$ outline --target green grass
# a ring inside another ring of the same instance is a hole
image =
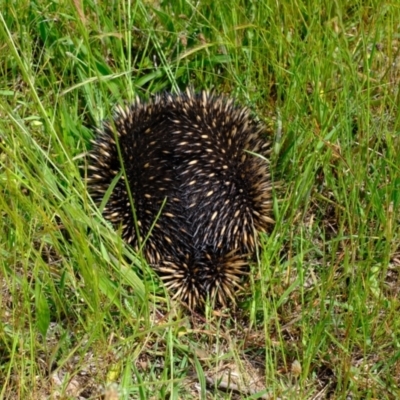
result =
[[[0,20],[0,399],[78,398],[92,398],[185,399],[254,398],[289,399],[396,399],[400,397],[400,215],[400,89],[400,8],[396,2],[296,1],[139,1],[131,2],[3,0]],[[274,179],[284,182],[274,207],[276,226],[269,236],[263,235],[260,255],[236,310],[206,311],[205,317],[193,316],[170,300],[157,277],[105,222],[87,194],[84,179],[84,155],[93,136],[92,128],[111,115],[115,104],[131,101],[137,94],[144,99],[162,90],[177,91],[190,85],[198,90],[205,88],[236,96],[240,102],[251,107],[274,132]],[[239,393],[218,390],[221,381],[236,383]],[[235,380],[238,373],[244,384]]]

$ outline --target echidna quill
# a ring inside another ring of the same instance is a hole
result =
[[[259,232],[266,231],[273,222],[270,216],[272,207],[271,196],[272,187],[268,160],[270,145],[265,136],[265,126],[251,115],[247,108],[236,105],[232,99],[205,92],[196,94],[189,90],[177,95],[163,94],[148,102],[137,101],[128,108],[118,108],[113,120],[106,122],[98,132],[89,155],[88,188],[95,202],[100,203],[109,186],[122,169],[121,159],[125,170],[116,184],[104,209],[104,217],[122,230],[123,239],[137,250],[141,243],[146,260],[159,274],[174,296],[194,308],[202,304],[207,297],[222,305],[235,298],[235,293],[248,269],[249,258],[255,251]],[[129,200],[128,185],[134,205]]]

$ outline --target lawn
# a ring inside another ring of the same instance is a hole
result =
[[[394,1],[275,1],[215,0],[183,1],[2,0],[0,14],[0,399],[400,399],[400,90],[400,6]],[[211,90],[236,98],[267,125],[272,143],[272,180],[281,184],[274,192],[273,231],[261,235],[260,251],[235,305],[220,309],[207,305],[203,313],[192,312],[172,299],[157,275],[104,219],[86,190],[86,154],[101,122],[112,117],[114,106],[132,102],[137,95],[144,101],[163,91],[175,93],[188,88]]]

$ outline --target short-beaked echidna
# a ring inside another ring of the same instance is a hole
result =
[[[265,135],[265,127],[244,107],[237,106],[232,99],[205,92],[197,94],[190,90],[177,95],[162,94],[147,102],[137,101],[127,108],[119,107],[113,119],[104,123],[93,143],[93,149],[89,152],[88,181],[89,192],[96,203],[100,203],[113,180],[122,171],[121,160],[125,171],[116,184],[103,211],[104,217],[122,230],[123,239],[137,249],[141,243],[146,260],[159,274],[173,294],[193,308],[200,304],[208,297],[224,305],[228,299],[234,300],[234,295],[248,269],[249,258],[255,251],[259,232],[266,231],[271,223],[271,183],[268,159],[270,145]],[[131,196],[127,192],[128,183]]]

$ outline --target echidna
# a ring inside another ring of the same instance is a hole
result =
[[[266,128],[244,107],[237,106],[232,99],[205,92],[197,94],[189,90],[177,95],[163,94],[146,103],[138,100],[128,108],[119,107],[112,121],[107,121],[99,131],[89,155],[88,186],[92,198],[99,204],[112,182],[124,167],[124,172],[116,184],[103,211],[105,218],[122,229],[123,239],[137,249],[142,246],[146,260],[159,274],[173,294],[193,308],[202,303],[208,297],[224,306],[229,298],[234,300],[234,294],[248,269],[249,258],[255,251],[259,232],[266,231],[273,221],[270,217],[272,184],[270,179],[268,157],[271,146],[264,136]]]

